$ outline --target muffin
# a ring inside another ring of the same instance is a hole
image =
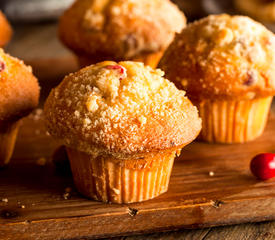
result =
[[[60,19],[59,30],[59,35],[62,42],[75,53],[82,67],[102,61],[110,59],[116,61],[127,60],[140,61],[155,68],[164,51],[173,39],[176,32],[180,32],[185,25],[186,21],[184,14],[172,3],[168,0],[99,0],[78,0],[68,9]]]
[[[0,47],[2,47],[6,44],[7,44],[11,37],[12,33],[12,29],[3,13],[0,10]]]
[[[153,198],[167,191],[171,172],[175,155],[180,153],[181,149],[196,138],[201,128],[201,122],[197,110],[185,96],[185,92],[177,89],[174,84],[162,77],[164,73],[160,70],[154,70],[148,66],[144,67],[143,63],[127,61],[118,63],[110,61],[105,61],[85,68],[75,73],[66,76],[59,86],[52,90],[45,104],[44,110],[47,128],[50,134],[66,146],[70,162],[75,184],[80,193],[90,198],[106,202],[121,203],[139,202]]]
[[[4,53],[3,49],[0,49],[0,122],[0,167],[2,167],[9,162],[12,155],[18,130],[20,119],[28,114],[37,106],[39,97],[39,86],[37,80],[32,73],[31,67],[26,66],[23,62]]]
[[[188,26],[177,36],[164,55],[159,65],[166,73],[166,77],[175,83],[178,88],[186,90],[187,95],[198,108],[203,124],[201,138],[210,142],[233,143],[240,143],[252,140],[261,135],[265,127],[271,102],[275,91],[275,41],[274,34],[269,31],[262,25],[245,16],[231,16],[223,14],[209,16],[193,23]]]
[[[242,13],[247,14],[252,17],[255,18],[260,21],[267,22],[274,22],[275,20],[275,1],[273,0],[234,0],[234,4],[237,10],[241,11]]]

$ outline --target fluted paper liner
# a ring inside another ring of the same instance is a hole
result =
[[[19,127],[19,121],[15,122],[9,123],[0,123],[0,167],[2,167],[7,164],[8,164],[12,155],[14,148],[16,140]]]
[[[73,149],[67,148],[68,155],[70,160],[74,181],[78,191],[87,197],[100,201],[118,203],[126,203],[139,202],[151,199],[167,191],[175,155],[176,154],[175,150],[169,153],[164,153],[158,167],[141,169],[127,168],[118,163],[113,161],[112,158],[97,158],[95,159],[91,156],[85,153]]]
[[[243,143],[255,139],[263,133],[268,117],[270,106],[272,101],[272,97],[268,97],[264,98],[260,98],[252,100],[234,101],[213,101],[207,100],[196,104],[203,124],[200,138],[209,142],[232,143]]]

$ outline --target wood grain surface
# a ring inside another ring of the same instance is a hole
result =
[[[51,159],[52,154],[58,144],[47,135],[43,125],[43,119],[39,110],[23,120],[12,162],[8,167],[0,171],[0,222],[0,239],[70,239],[80,237],[98,237],[133,234],[182,228],[199,228],[230,224],[271,220],[275,219],[275,180],[263,181],[256,180],[249,172],[249,162],[254,155],[260,152],[275,152],[275,114],[271,114],[268,126],[263,136],[250,143],[227,145],[196,142],[186,147],[180,157],[176,159],[171,179],[169,191],[158,198],[141,203],[120,205],[114,204],[107,204],[89,200],[79,195],[73,185],[72,178],[56,171]],[[68,198],[65,194],[68,187],[72,189]],[[212,171],[214,176],[208,174]]]
[[[174,232],[157,233],[137,236],[119,237],[114,238],[111,240],[275,240],[275,222],[265,222],[263,223],[253,223],[243,224],[232,226],[218,227],[201,229],[197,230],[181,230]]]

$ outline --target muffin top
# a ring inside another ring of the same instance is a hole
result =
[[[2,47],[10,40],[12,33],[12,29],[3,13],[0,10],[0,47]]]
[[[45,112],[46,124],[51,135],[60,140],[67,146],[94,155],[110,154],[115,157],[122,158],[137,154],[180,147],[192,141],[198,134],[201,128],[201,122],[197,110],[185,96],[185,92],[177,89],[173,83],[162,77],[164,73],[160,70],[154,70],[149,67],[144,67],[143,63],[131,62],[114,62],[106,61],[85,68],[75,73],[66,76],[59,86],[52,90],[45,104]]]
[[[241,16],[231,16],[223,14],[224,15],[212,15],[195,22],[189,25],[177,36],[164,55],[159,65],[166,73],[166,77],[174,82],[180,88],[186,90],[187,94],[192,100],[209,99],[232,99],[236,100],[247,99],[269,96],[275,94],[275,39],[274,34],[269,31],[262,25],[247,17]]]
[[[22,117],[26,115],[37,106],[39,98],[39,87],[37,79],[33,76],[31,67],[27,66],[21,61],[4,53],[3,49],[0,49],[0,110],[0,122],[11,121],[15,121]]]
[[[186,21],[184,14],[172,3],[168,0],[77,0],[64,14],[60,20],[59,31],[59,35],[64,44],[79,54],[93,55],[94,54],[111,57],[114,59],[128,59],[146,53],[156,52],[165,49],[170,43],[174,37],[175,32],[180,32],[185,25]]]

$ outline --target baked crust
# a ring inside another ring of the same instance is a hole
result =
[[[39,87],[37,79],[33,76],[31,67],[27,66],[21,61],[9,55],[4,53],[3,49],[0,49],[0,110],[0,122],[11,121],[15,121],[27,115],[31,111],[38,105],[39,95]]]
[[[11,39],[12,33],[12,29],[6,18],[4,14],[0,11],[0,47],[2,47]]]
[[[185,25],[186,21],[184,14],[178,9],[176,5],[167,0],[77,0],[64,14],[60,19],[59,32],[59,36],[63,43],[79,55],[97,55],[102,56],[102,59],[112,59],[116,60],[121,59],[130,59],[138,55],[160,51],[166,48],[171,42],[174,37],[175,32],[180,32]]]
[[[197,110],[185,96],[185,92],[177,89],[174,84],[162,77],[164,73],[159,70],[154,70],[149,67],[144,67],[144,63],[130,62],[122,62],[118,63],[106,61],[83,69],[66,77],[58,87],[52,90],[45,104],[45,112],[46,124],[51,135],[60,140],[67,146],[94,155],[111,155],[116,158],[141,158],[146,153],[167,149],[178,148],[189,143],[195,139],[201,128],[201,122]]]
[[[188,25],[175,39],[169,47],[160,62],[159,67],[166,72],[166,77],[172,81],[181,89],[186,90],[188,96],[192,100],[211,99],[218,100],[233,99],[237,100],[248,99],[270,96],[275,94],[275,39],[274,34],[269,31],[262,25],[247,17],[241,16],[231,16],[225,14],[221,15],[212,15]]]

